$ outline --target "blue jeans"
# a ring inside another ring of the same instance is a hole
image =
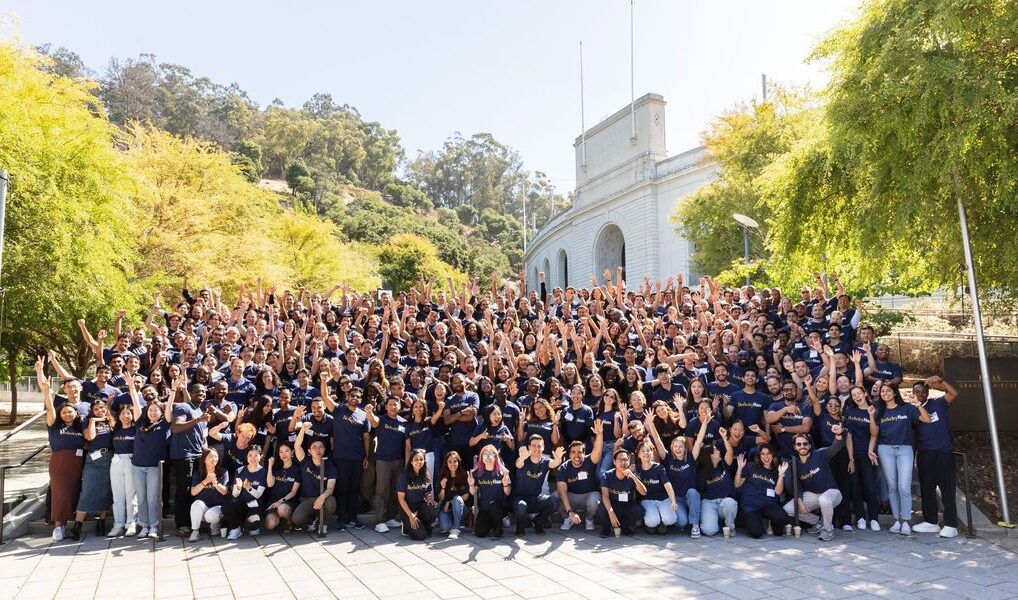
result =
[[[450,511],[443,510],[438,514],[439,528],[442,531],[448,531],[454,528],[458,529],[462,523],[465,506],[462,497],[457,495],[451,498],[450,503]]]
[[[132,473],[134,481],[134,488],[137,496],[138,510],[138,523],[143,527],[153,528],[158,527],[161,519],[160,508],[159,466],[141,467],[132,465]]]
[[[882,473],[887,483],[892,514],[897,519],[910,520],[912,515],[912,500],[911,483],[914,460],[913,449],[911,445],[891,445],[881,444],[876,447]]]
[[[701,497],[696,488],[690,488],[684,496],[677,496],[676,500],[678,507],[676,514],[676,524],[681,528],[685,527],[689,524],[697,524],[700,522],[701,506]]]
[[[670,526],[676,523],[677,519],[676,511],[672,511],[670,499],[661,500],[642,500],[641,503],[644,509],[644,525],[649,528],[654,528],[660,525]]]
[[[716,499],[703,499],[701,502],[701,530],[704,535],[711,536],[716,534],[719,530],[719,517],[724,519],[725,526],[734,529],[735,525],[735,519],[738,507],[737,503],[734,498],[726,498]]]

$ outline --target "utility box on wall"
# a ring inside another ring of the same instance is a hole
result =
[[[979,362],[977,358],[945,358],[943,367],[944,377],[957,389],[959,396],[954,402],[950,411],[950,422],[953,431],[982,432],[988,431],[988,427]],[[1018,432],[1018,358],[990,358],[988,362],[998,431],[1005,432]]]

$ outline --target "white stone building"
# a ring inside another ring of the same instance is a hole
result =
[[[662,96],[650,93],[636,100],[632,118],[629,104],[593,127],[575,141],[576,171],[576,191],[573,205],[547,222],[529,242],[524,258],[529,288],[536,289],[539,271],[545,272],[548,287],[571,285],[589,287],[591,277],[596,273],[600,281],[604,268],[623,266],[631,288],[646,274],[663,279],[681,273],[688,279],[699,275],[691,272],[689,242],[676,232],[675,225],[669,218],[678,202],[703,184],[716,179],[719,168],[702,146],[668,157],[665,142],[665,101]],[[634,119],[636,135],[632,136]]]

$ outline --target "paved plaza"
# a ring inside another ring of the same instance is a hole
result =
[[[333,533],[323,540],[301,534],[267,535],[230,542],[217,538],[192,544],[175,537],[161,543],[87,537],[80,542],[52,543],[49,538],[34,534],[11,542],[0,550],[0,599],[164,598],[267,599],[456,598],[812,598],[896,597],[1001,599],[1018,597],[1018,555],[982,539],[942,539],[928,535],[905,538],[884,532],[839,533],[834,542],[824,544],[810,537],[755,540],[744,537],[693,540],[678,535],[607,539],[580,531],[564,535],[556,529],[543,537],[498,541],[478,539],[466,532],[458,541],[441,538],[417,544],[394,533],[382,535],[369,530]]]

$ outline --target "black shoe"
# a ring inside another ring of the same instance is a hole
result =
[[[516,535],[521,537],[525,535],[525,527],[522,525],[517,525],[516,530]]]
[[[96,519],[96,536],[104,536],[107,532],[106,519]]]
[[[489,535],[489,539],[495,540],[500,539],[501,539],[503,535],[503,530],[501,529],[497,529],[499,530],[493,530]]]
[[[82,524],[80,521],[75,521],[71,528],[67,530],[67,537],[75,541],[80,540],[80,536],[81,532]]]
[[[545,528],[541,523],[535,522],[534,527],[534,529],[536,534],[541,534],[541,535],[545,534]]]
[[[663,535],[667,533],[668,531],[668,526],[662,523],[658,525],[656,529],[656,533],[659,535]]]
[[[612,536],[611,532],[609,532],[602,530],[600,533],[600,537],[603,538],[608,538]]]

